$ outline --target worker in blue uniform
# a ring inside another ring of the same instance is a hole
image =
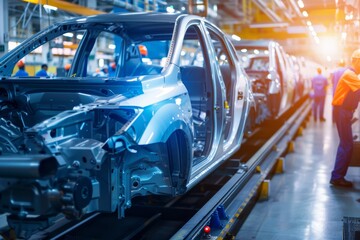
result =
[[[340,60],[338,64],[338,68],[336,68],[332,73],[331,71],[330,77],[332,85],[333,91],[333,95],[334,97],[336,87],[339,80],[342,75],[347,68],[345,66],[345,62],[342,60]]]
[[[320,121],[325,121],[324,114],[324,109],[326,93],[326,88],[328,84],[327,78],[326,77],[322,75],[322,70],[321,68],[317,68],[317,72],[318,74],[314,77],[312,79],[312,85],[314,101],[313,102],[313,113],[314,121],[317,121],[318,117]]]
[[[49,76],[47,72],[48,68],[48,65],[46,64],[42,64],[41,66],[41,70],[40,70],[34,75],[37,77],[47,77]]]
[[[345,178],[351,158],[353,147],[352,121],[353,113],[357,107],[360,99],[360,80],[358,76],[360,73],[360,49],[353,51],[351,59],[351,67],[345,70],[340,78],[336,88],[332,104],[334,107],[334,115],[340,141],[337,151],[335,163],[331,176],[330,183],[335,186],[347,187],[351,187],[353,186],[352,182],[345,179]]]
[[[25,65],[23,61],[21,59],[17,64],[17,65],[19,69],[15,74],[14,76],[17,77],[26,77],[30,75],[25,71]]]

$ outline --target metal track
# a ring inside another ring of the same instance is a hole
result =
[[[117,219],[117,214],[91,214],[86,218],[78,222],[61,219],[47,229],[33,235],[30,239],[75,239],[86,239],[90,237],[94,239],[100,239],[104,237],[114,239],[140,239],[146,236],[146,239],[200,239],[204,228],[209,223],[211,216],[219,206],[223,206],[229,218],[221,221],[224,228],[212,230],[212,236],[221,239],[235,235],[255,197],[261,184],[271,171],[279,158],[286,152],[289,143],[294,138],[299,128],[310,112],[310,101],[306,99],[298,105],[297,111],[289,113],[290,117],[285,117],[275,122],[269,122],[266,126],[271,125],[270,129],[261,128],[253,135],[259,135],[263,132],[267,132],[266,141],[260,141],[260,147],[251,153],[250,148],[257,144],[243,143],[239,153],[235,154],[232,158],[244,158],[243,151],[251,155],[246,159],[231,159],[220,169],[215,172],[219,174],[200,184],[185,195],[174,198],[165,198],[164,202],[152,204],[135,205],[129,210],[125,219]],[[193,206],[189,204],[187,198],[193,198],[197,193],[200,199],[205,199],[206,203],[200,203],[201,207],[197,208],[198,203]],[[168,233],[162,235],[152,236],[155,228],[157,232],[168,231]],[[213,193],[201,193],[201,188],[208,188],[214,191]],[[170,222],[174,225],[170,231],[164,222]],[[106,232],[105,228],[114,228],[112,233]],[[234,163],[238,165],[228,167],[229,163]],[[129,222],[134,222],[137,226],[129,225]],[[158,196],[150,196],[150,198],[162,198]],[[95,231],[102,232],[98,237]],[[279,126],[277,130],[271,123]],[[232,169],[228,172],[224,172],[226,168]],[[185,204],[178,204],[185,199]],[[184,208],[184,205],[189,205],[189,208]],[[165,230],[158,230],[161,226]],[[252,136],[256,139],[261,137]]]
[[[260,185],[269,174],[276,162],[286,151],[289,143],[295,136],[299,128],[311,110],[310,104],[306,101],[289,119],[285,121],[282,127],[256,152],[246,164],[245,170],[241,169],[217,192],[215,196],[211,199],[170,239],[176,240],[179,239],[194,239],[202,233],[202,229],[208,224],[212,213],[214,213],[218,206],[223,205],[226,211],[229,216],[229,220],[224,224],[225,226],[217,236],[220,240],[230,233],[232,235],[237,232],[232,233],[233,228],[240,218],[243,211],[250,202],[251,198],[257,193]],[[264,169],[259,174],[256,170],[256,168]]]

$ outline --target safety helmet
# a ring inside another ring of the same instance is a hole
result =
[[[67,72],[71,67],[71,64],[67,63],[68,64],[65,64],[64,68]]]
[[[345,65],[345,61],[342,59],[340,59],[338,63],[339,68],[340,67],[344,67]]]
[[[116,63],[114,62],[113,61],[110,65],[111,68],[114,69],[116,68]]]
[[[143,56],[147,56],[148,55],[148,51],[146,46],[142,45],[138,45],[139,50],[141,55]]]
[[[360,49],[356,49],[358,50],[355,50],[352,54],[351,58],[354,59],[360,59]]]
[[[24,67],[25,64],[24,63],[21,59],[17,64],[17,65],[19,68]]]

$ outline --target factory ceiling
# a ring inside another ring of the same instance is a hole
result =
[[[10,23],[10,37],[19,38],[24,38],[54,22],[78,15],[90,15],[117,10],[124,11],[159,11],[163,12],[170,11],[190,12],[204,16],[218,25],[226,32],[230,34],[235,34],[244,39],[273,39],[284,42],[293,39],[299,47],[303,43],[307,44],[311,42],[321,45],[321,38],[332,38],[346,47],[348,51],[358,46],[360,42],[359,26],[360,16],[360,0],[244,0],[103,0],[97,1],[75,0],[71,1],[53,0],[18,0],[9,2],[9,16],[16,16]],[[45,4],[56,7],[57,11],[46,10],[41,6]],[[299,52],[303,50],[298,47]]]

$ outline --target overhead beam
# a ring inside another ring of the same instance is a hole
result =
[[[59,9],[72,13],[73,13],[86,16],[102,14],[107,13],[105,12],[92,9],[82,6],[68,2],[63,1],[59,0],[24,0],[22,1],[27,2],[35,4],[50,5],[58,8]]]
[[[308,10],[307,11],[309,15],[309,19],[314,22],[322,22],[325,24],[324,20],[325,21],[327,21],[327,24],[335,23],[336,19],[336,9],[321,9],[311,10],[312,9]]]
[[[231,34],[235,34],[244,39],[252,40],[265,39],[271,39],[282,40],[298,38],[311,38],[310,32],[306,31],[300,31],[292,33],[288,31],[292,26],[277,28],[252,28],[239,25],[222,25],[222,30],[227,33]],[[321,37],[328,35],[332,31],[328,31],[324,32],[318,32],[318,36]],[[306,30],[306,27],[303,28]],[[298,26],[301,27],[303,26]]]
[[[279,22],[283,21],[281,17],[279,16],[267,6],[267,4],[261,0],[252,0],[253,3],[265,14],[274,22]]]

